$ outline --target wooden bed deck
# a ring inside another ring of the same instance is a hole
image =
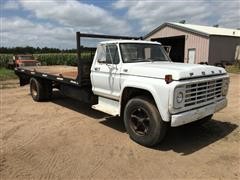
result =
[[[78,68],[73,66],[59,65],[54,65],[52,66],[37,66],[25,67],[21,67],[21,69],[27,69],[25,70],[35,71],[40,73],[52,75],[56,76],[63,77],[76,80],[78,73]]]

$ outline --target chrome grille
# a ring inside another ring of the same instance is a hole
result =
[[[186,85],[185,97],[184,106],[186,107],[199,105],[205,103],[210,102],[217,98],[221,98],[222,87],[223,79],[215,79],[217,80],[206,81],[197,83],[193,83]]]
[[[24,63],[24,66],[36,66],[36,62],[27,62],[29,63]]]

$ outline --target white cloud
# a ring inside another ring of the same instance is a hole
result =
[[[236,28],[239,28],[240,26],[240,1],[222,1],[218,2],[214,2],[216,3],[212,5],[212,6],[214,10],[212,12],[217,14],[219,18],[218,17],[217,24],[219,24],[221,26]]]
[[[126,20],[114,17],[112,14],[101,8],[96,6],[83,3],[75,0],[68,1],[46,0],[48,1],[32,0],[19,0],[20,10],[24,9],[27,13],[27,17],[2,17],[1,20],[2,24],[1,31],[1,44],[4,46],[38,46],[42,47],[44,46],[62,48],[76,48],[75,32],[78,31],[91,33],[118,34],[122,35],[131,33],[130,27]],[[91,41],[84,39],[82,40],[83,45],[94,46],[98,40]]]
[[[119,0],[113,4],[113,7],[117,9],[127,9],[127,17],[131,20],[137,21],[140,25],[141,31],[146,33],[152,30],[158,26],[165,22],[177,22],[184,19],[187,23],[207,25],[211,25],[219,23],[222,27],[234,27],[238,26],[240,17],[240,1],[212,1],[204,0],[188,1],[184,0],[166,1],[135,1]]]
[[[10,0],[6,1],[3,5],[3,9],[8,10],[15,10],[19,8],[19,3],[17,1],[13,0]]]
[[[218,24],[222,27],[240,27],[240,1],[210,1],[204,0],[188,1],[184,0],[164,1],[135,1],[119,0],[114,3],[112,7],[104,9],[95,5],[88,4],[74,0],[63,0],[59,1],[55,0],[22,0],[16,1],[10,0],[3,3],[0,10],[3,10],[3,16],[5,11],[11,12],[12,17],[0,17],[1,23],[1,45],[6,46],[45,46],[61,48],[76,48],[75,35],[76,31],[92,33],[99,33],[119,35],[134,35],[139,34],[143,35],[165,22],[173,21],[177,22],[184,19],[188,22],[186,23],[209,25]],[[112,14],[113,11],[126,11],[124,17],[117,17]],[[17,12],[21,17],[16,17],[15,10]],[[95,40],[91,45],[95,44]],[[22,17],[27,15],[27,17]]]
[[[1,45],[10,47],[13,46],[31,46],[38,47],[36,46],[42,47],[46,46],[50,47],[67,48],[74,48],[75,46],[75,32],[73,29],[69,28],[59,27],[55,27],[49,24],[37,24],[25,19],[17,17],[14,17],[10,18],[0,18],[1,23],[2,21],[1,32]]]
[[[43,19],[51,20],[65,26],[72,27],[81,31],[89,32],[102,33],[123,34],[127,34],[131,31],[127,21],[115,17],[107,11],[101,8],[94,5],[88,4],[83,3],[75,0],[67,1],[59,1],[55,0],[41,1],[38,0],[34,1],[20,0],[21,4],[25,9],[29,11],[38,18]]]

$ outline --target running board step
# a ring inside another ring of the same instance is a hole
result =
[[[109,114],[113,116],[115,116],[119,115],[119,102],[111,99],[100,97],[98,99],[98,104],[92,106],[93,109]]]

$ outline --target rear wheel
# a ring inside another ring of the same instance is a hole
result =
[[[167,125],[167,123],[162,120],[160,114],[157,109],[153,102],[147,98],[143,96],[142,96],[131,99],[128,103],[127,102],[124,112],[124,123],[127,131],[129,135],[133,140],[142,145],[147,146],[153,146],[159,143],[164,137],[166,133]]]
[[[38,102],[41,101],[47,100],[51,98],[52,90],[51,83],[47,82],[49,81],[44,81],[40,79],[32,78],[31,77],[30,84],[30,92],[33,99],[33,100]]]

